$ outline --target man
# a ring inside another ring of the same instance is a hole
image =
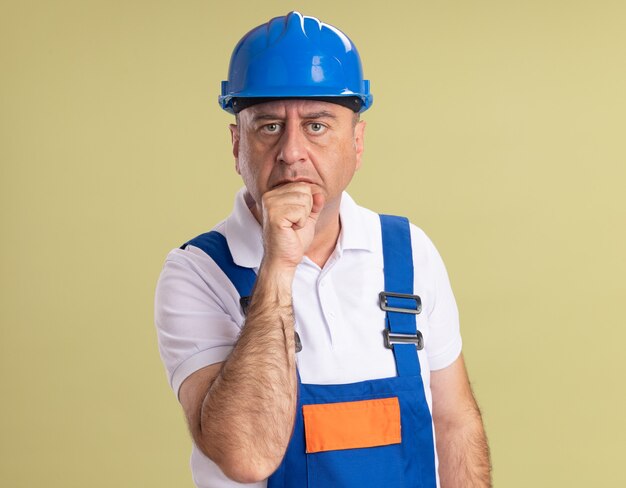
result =
[[[425,234],[401,218],[378,215],[357,205],[344,191],[361,162],[365,124],[358,115],[372,104],[368,81],[363,80],[359,55],[351,41],[336,28],[293,12],[254,29],[241,40],[233,52],[228,81],[222,83],[221,107],[236,115],[236,125],[230,125],[236,168],[246,186],[237,196],[233,213],[210,233],[201,235],[168,255],[156,292],[156,318],[161,354],[188,421],[193,440],[192,471],[198,487],[232,487],[245,482],[257,487],[490,487],[488,451],[481,420],[463,365],[456,307],[443,263]]]

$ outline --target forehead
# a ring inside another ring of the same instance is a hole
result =
[[[354,114],[352,110],[337,104],[324,101],[293,99],[287,100],[275,100],[251,106],[243,110],[239,114],[239,118],[248,121],[252,121],[260,119],[275,118],[287,119],[288,118],[330,118],[340,120],[351,120]]]

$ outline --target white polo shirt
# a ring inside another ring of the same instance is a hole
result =
[[[385,327],[385,314],[378,306],[378,293],[384,290],[383,260],[379,214],[358,206],[345,191],[340,206],[341,233],[333,253],[323,269],[305,256],[297,269],[293,284],[293,302],[296,330],[300,336],[303,349],[295,355],[302,383],[339,384],[396,376],[393,352],[384,347],[382,331]],[[210,257],[193,245],[184,250],[174,249],[168,254],[156,288],[155,316],[160,352],[171,386],[176,394],[185,379],[200,368],[225,360],[233,348],[244,322],[236,289]],[[425,348],[418,353],[427,401],[431,407],[430,371],[444,368],[454,362],[462,350],[457,309],[444,264],[433,244],[419,228],[411,224],[414,270],[414,291],[422,300],[422,312],[417,317],[417,325],[424,338]],[[263,253],[261,228],[245,203],[243,189],[237,194],[232,214],[213,229],[225,236],[235,263],[258,271]],[[226,478],[219,468],[193,445],[191,462],[193,477],[198,488],[230,488],[242,485]],[[244,486],[267,487],[265,481]]]

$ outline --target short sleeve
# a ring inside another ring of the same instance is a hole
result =
[[[417,241],[424,254],[422,258],[427,272],[429,284],[429,303],[424,312],[428,314],[429,336],[425,347],[431,370],[439,370],[451,365],[460,355],[462,347],[462,340],[460,332],[458,309],[445,265],[439,253],[432,242],[422,230],[412,225],[412,241]]]
[[[169,382],[176,395],[183,381],[192,373],[206,366],[224,361],[230,353],[238,337],[243,319],[238,306],[238,296],[234,288],[210,257],[191,245],[184,250],[174,249],[168,255],[158,281],[155,294],[155,322],[160,354],[167,373]]]

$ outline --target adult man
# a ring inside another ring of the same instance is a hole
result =
[[[356,205],[344,191],[361,162],[365,124],[358,115],[372,104],[368,82],[362,79],[360,59],[351,41],[335,28],[294,12],[258,27],[246,35],[233,51],[228,82],[222,83],[221,107],[237,115],[237,124],[230,127],[237,170],[246,185],[237,197],[233,214],[211,231],[170,252],[157,288],[156,317],[162,356],[186,415],[194,441],[192,466],[198,487],[231,487],[239,482],[274,488],[316,487],[439,486],[436,457],[439,453],[441,487],[489,486],[489,463],[481,419],[470,389],[463,364],[456,308],[442,261],[425,234],[402,219],[379,216]]]

